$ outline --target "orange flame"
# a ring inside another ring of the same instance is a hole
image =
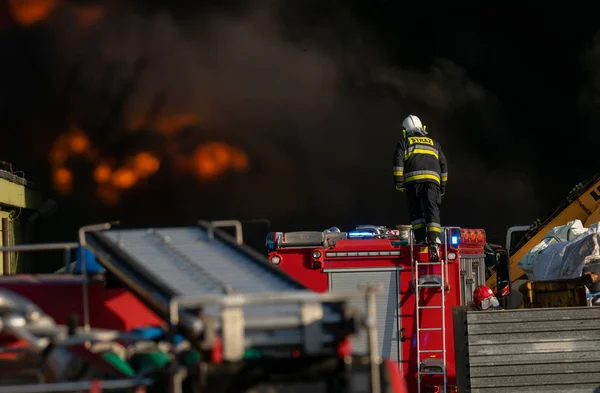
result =
[[[72,176],[71,171],[66,168],[62,167],[56,170],[53,175],[53,179],[56,189],[60,192],[65,194],[71,191],[72,185]]]
[[[194,170],[199,177],[205,179],[210,179],[221,175],[230,168],[236,171],[242,171],[248,169],[248,158],[241,150],[230,146],[222,142],[210,142],[197,147],[193,154],[192,163]]]
[[[126,189],[130,188],[138,181],[138,177],[134,171],[130,169],[126,168],[120,168],[114,172],[111,180],[113,185],[121,189]]]
[[[72,174],[66,167],[69,158],[75,156],[84,156],[89,159],[93,159],[97,153],[90,147],[90,141],[86,134],[81,129],[73,128],[68,132],[60,136],[51,147],[48,158],[53,169],[53,181],[55,189],[62,193],[69,193],[72,187]]]
[[[11,15],[17,22],[25,26],[30,26],[34,24],[47,19],[57,5],[58,1],[56,0],[8,0],[8,4]]]
[[[53,175],[52,179],[56,190],[62,193],[69,193],[73,187],[73,177],[71,172],[67,167],[69,160],[74,157],[84,158],[94,165],[93,178],[97,184],[97,197],[106,204],[112,206],[118,203],[121,192],[131,188],[144,179],[154,174],[160,169],[161,163],[157,156],[149,152],[139,152],[125,160],[123,164],[117,167],[111,165],[108,158],[99,160],[98,155],[89,138],[83,130],[77,128],[73,128],[66,133],[58,137],[52,146],[48,156],[53,170]],[[248,156],[240,149],[229,145],[223,142],[208,142],[197,147],[189,157],[178,152],[179,148],[172,142],[165,145],[165,151],[171,158],[172,164],[177,171],[184,172],[191,171],[204,180],[214,179],[228,171],[242,172],[248,169]],[[162,126],[163,132],[169,128],[166,121]],[[178,119],[198,119],[195,117],[187,117],[183,116]]]
[[[95,168],[94,174],[94,178],[97,183],[105,183],[109,181],[110,181],[112,174],[112,170],[108,164],[104,163],[102,163]]]
[[[109,183],[113,186],[119,189],[128,189],[134,186],[138,181],[155,173],[160,167],[160,162],[158,158],[147,152],[140,152],[128,160],[126,164],[119,168],[113,171],[109,165],[105,163],[100,164],[95,168],[94,177],[95,181],[100,184]],[[106,188],[102,189],[103,198],[113,199],[114,191],[110,191]]]
[[[92,156],[96,153],[90,148],[90,141],[86,134],[81,130],[77,128],[74,128],[66,134],[60,136],[55,142],[50,150],[49,157],[51,164],[55,166],[60,166],[64,165],[70,156],[87,154]]]
[[[113,206],[117,204],[119,199],[119,190],[124,190],[132,188],[138,181],[155,173],[160,168],[160,162],[157,157],[147,152],[142,152],[129,159],[127,163],[113,172],[111,168],[106,164],[102,164],[96,167],[94,174],[94,178],[99,184],[97,191],[98,198],[108,205]]]
[[[69,140],[71,151],[77,154],[82,154],[88,149],[89,145],[89,140],[85,134],[78,132],[74,132],[72,136],[71,136]]]
[[[142,152],[133,157],[133,168],[136,173],[139,177],[145,177],[149,176],[154,173],[159,169],[160,165],[160,161],[154,156],[146,152]]]

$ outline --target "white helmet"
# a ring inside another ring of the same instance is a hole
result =
[[[409,116],[405,118],[402,124],[404,130],[406,130],[407,135],[417,134],[427,135],[425,128],[422,124],[421,120],[417,116],[413,115],[409,115]]]

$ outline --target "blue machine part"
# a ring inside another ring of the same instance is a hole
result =
[[[161,327],[153,326],[146,326],[144,327],[140,327],[132,330],[131,332],[139,335],[143,337],[144,339],[157,342],[163,340],[167,340],[167,334]],[[185,339],[181,334],[176,334],[173,338],[174,345],[178,345]]]
[[[76,262],[73,273],[76,274],[81,274],[82,270],[82,263],[84,254],[85,252],[85,264],[86,274],[96,274],[103,271],[103,267],[98,263],[94,254],[88,249],[82,252],[82,247],[77,248],[77,257]]]
[[[142,336],[145,340],[151,340],[155,341],[163,337],[165,333],[160,327],[152,326],[147,326],[145,327],[140,327],[132,330],[131,332],[138,335]]]

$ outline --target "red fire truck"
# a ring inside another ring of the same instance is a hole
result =
[[[363,284],[379,284],[382,289],[377,295],[376,316],[379,344],[379,356],[398,362],[411,392],[457,392],[454,351],[454,334],[452,320],[452,306],[468,305],[472,298],[473,289],[485,282],[485,252],[486,237],[484,229],[443,228],[442,243],[439,247],[440,262],[429,262],[428,247],[414,244],[410,226],[398,226],[397,230],[376,226],[361,226],[345,233],[334,227],[324,231],[272,232],[268,234],[266,242],[270,264],[276,265],[311,289],[318,292],[355,290]],[[352,339],[354,353],[365,353],[367,340],[365,335]]]

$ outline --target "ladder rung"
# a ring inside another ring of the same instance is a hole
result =
[[[418,306],[419,309],[440,309],[444,307],[441,306]]]
[[[443,281],[441,276],[439,275],[424,275],[420,277],[418,277],[417,284],[417,288],[421,287],[424,288],[442,288],[443,286]]]
[[[419,328],[419,331],[439,331],[443,330],[443,328]]]
[[[442,353],[447,351],[444,349],[440,349],[438,350],[420,350],[417,352],[422,353]]]
[[[442,262],[417,262],[415,263],[417,266],[424,265],[441,265],[444,263]]]
[[[419,374],[422,375],[443,375],[444,373],[443,369],[442,371],[423,372],[419,371]]]
[[[427,359],[423,359],[420,363],[419,372],[423,374],[445,374],[445,363],[443,359],[433,358],[429,358]]]

